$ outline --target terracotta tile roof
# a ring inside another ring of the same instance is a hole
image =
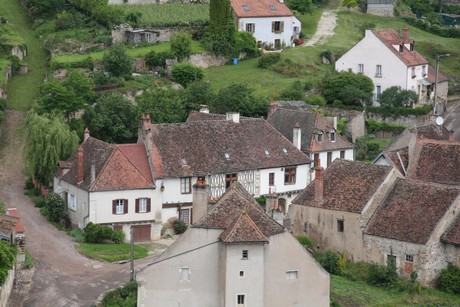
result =
[[[452,223],[445,233],[442,235],[441,240],[442,242],[455,245],[460,246],[460,213],[458,213],[456,220]]]
[[[7,215],[12,216],[18,218],[15,229],[17,234],[21,233],[24,233],[25,231],[25,227],[21,219],[20,220],[19,212],[17,208],[8,208],[7,211]]]
[[[361,213],[368,202],[389,174],[392,168],[387,166],[367,164],[360,162],[337,159],[324,171],[323,192],[323,202],[318,202],[314,200],[314,192],[315,180],[294,199],[292,203],[301,205],[326,209],[356,213]]]
[[[412,158],[409,165],[408,174],[408,178],[429,182],[433,182],[445,184],[460,185],[460,143],[456,143],[447,141],[425,140],[418,140],[416,144]]]
[[[328,123],[326,119],[322,118],[318,113],[312,112],[308,112],[297,110],[278,108],[267,118],[267,121],[289,140],[293,141],[293,129],[296,124],[299,124],[301,131],[301,150],[307,153],[345,149],[353,149],[354,146],[336,132],[336,141],[334,142],[330,141],[327,133],[333,129],[332,125]],[[323,136],[323,141],[318,142],[315,137],[315,133],[322,130]]]
[[[0,214],[0,230],[2,230],[10,232],[14,232],[16,228],[16,226],[19,220],[19,218],[13,216]]]
[[[427,78],[431,83],[435,83],[436,81],[436,72],[435,68],[430,65],[428,67],[428,73]],[[439,71],[438,76],[438,83],[448,81],[449,79],[449,78]]]
[[[186,121],[187,122],[195,121],[212,120],[225,120],[226,116],[221,114],[209,113],[200,112],[196,111],[191,111]],[[246,119],[246,117],[241,117],[241,119]]]
[[[213,120],[191,121],[185,123],[152,125],[151,131],[152,149],[152,159],[155,170],[155,177],[177,177],[224,173],[246,170],[261,169],[295,165],[307,164],[311,162],[309,158],[299,150],[263,119],[243,119],[238,123],[222,120]]]
[[[420,139],[443,140],[448,140],[449,136],[449,131],[445,126],[440,127],[432,123],[426,125],[409,128],[406,128],[396,139],[391,145],[387,147],[385,151],[389,151],[396,150],[409,146],[413,139]]]
[[[112,145],[91,137],[90,137],[80,145],[83,150],[83,182],[78,183],[76,179],[77,157],[77,153],[72,155],[67,162],[71,165],[70,169],[61,179],[84,190],[91,191],[102,191],[132,189],[153,188],[154,186],[151,173],[148,167],[148,160],[144,144]],[[95,169],[95,177],[93,182],[91,176],[91,165],[94,163]]]
[[[403,53],[393,47],[393,45],[398,45],[404,43],[413,43],[413,40],[408,40],[404,41],[397,31],[393,29],[383,29],[385,30],[372,31],[376,36],[378,38],[404,63],[408,66],[414,66],[428,64],[428,61],[425,59],[417,52],[415,50],[411,51],[405,47],[403,49]]]
[[[284,228],[266,214],[260,206],[248,192],[244,189],[240,183],[236,182],[232,186],[218,201],[207,214],[191,227],[201,228],[222,229],[226,230],[221,235],[221,240],[228,243],[243,242],[265,242],[267,237],[284,232]]]
[[[240,18],[251,17],[264,17],[287,16],[293,16],[293,14],[286,5],[278,0],[230,0],[231,6],[236,16]]]
[[[407,175],[406,174],[408,168],[409,160],[409,149],[408,147],[404,147],[404,148],[392,151],[383,152],[388,158],[391,162],[394,167],[403,175]]]
[[[374,215],[369,222],[366,234],[407,242],[419,244],[425,244],[438,223],[455,200],[460,194],[460,189],[456,187],[452,187],[412,180],[398,178],[391,190],[383,201]]]

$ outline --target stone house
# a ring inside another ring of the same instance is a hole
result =
[[[191,307],[246,306],[274,307],[283,306],[329,306],[330,276],[294,237],[280,225],[269,217],[248,192],[238,183],[234,183],[212,208],[203,216],[168,248],[158,259],[137,273],[138,289],[138,306],[150,306],[153,301],[159,306],[171,306],[186,305]],[[206,197],[201,205],[207,207]]]
[[[388,88],[394,86],[398,86],[405,90],[411,90],[417,93],[420,103],[429,103],[434,97],[434,90],[436,78],[436,72],[434,68],[429,65],[428,61],[415,50],[415,41],[409,38],[409,28],[402,28],[402,36],[395,29],[373,30],[366,30],[364,38],[355,45],[334,63],[337,71],[350,71],[368,76],[373,82],[375,87],[373,101],[377,105],[382,92]],[[439,72],[437,94],[440,99],[444,100],[447,98],[448,86],[448,78]]]
[[[297,17],[292,13],[282,0],[261,0],[257,1],[237,0],[231,0],[230,2],[235,24],[238,30],[252,33],[259,46],[270,46],[277,50],[281,49],[285,46],[291,47],[294,39],[299,36],[301,28],[301,23]]]

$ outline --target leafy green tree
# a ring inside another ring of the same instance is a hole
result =
[[[236,31],[234,34],[235,39],[234,54],[236,57],[240,55],[238,54],[244,53],[247,58],[251,58],[255,57],[260,56],[261,53],[257,47],[257,45],[255,37],[249,32],[242,32]]]
[[[187,63],[178,63],[172,67],[172,76],[175,81],[185,87],[191,82],[200,81],[203,79],[204,75],[203,69],[197,66]]]
[[[268,108],[268,98],[254,95],[254,89],[244,84],[239,84],[233,83],[221,89],[220,90],[211,104],[209,109],[213,112],[223,114],[227,112],[238,112],[244,116],[253,117],[266,116]]]
[[[193,110],[197,111],[200,109],[200,105],[209,105],[213,100],[215,95],[211,88],[210,82],[196,81],[189,84],[184,91],[185,113],[188,114]]]
[[[333,103],[335,99],[340,101],[347,105],[363,105],[361,104],[371,103],[374,86],[371,79],[364,75],[351,73],[353,72],[344,71],[335,74],[331,76],[327,76],[323,81],[322,92],[328,103]]]
[[[125,18],[127,22],[134,26],[136,26],[138,25],[140,20],[142,16],[142,13],[140,12],[131,12],[127,14]]]
[[[131,143],[136,141],[137,135],[137,109],[133,104],[119,93],[110,93],[100,97],[94,105],[86,109],[82,119],[85,124],[90,130],[91,135],[108,143]]]
[[[312,13],[314,8],[312,0],[289,0],[287,3],[288,7],[292,10],[296,11],[302,14],[310,14]],[[353,0],[351,1],[355,1],[357,0]],[[345,1],[347,0],[343,0]]]
[[[112,76],[119,77],[125,77],[131,75],[133,67],[132,58],[127,54],[123,45],[121,44],[115,44],[110,48],[108,52],[104,53],[103,59],[102,60],[102,64],[105,70],[105,71],[109,72]]]
[[[206,50],[211,52],[214,54],[218,55],[231,56],[229,55],[235,56],[235,35],[236,29],[234,24],[230,20],[223,29],[221,34],[217,34],[212,32],[213,31],[208,31],[205,35],[202,40],[203,45]]]
[[[231,11],[230,0],[210,0],[210,32],[217,35],[221,35],[227,32],[227,28],[228,24],[233,22]]]
[[[58,161],[67,159],[77,148],[79,139],[76,133],[70,131],[62,116],[56,115],[51,116],[39,115],[34,112],[29,112],[25,120],[26,136],[25,157],[26,165],[26,169],[29,175],[33,177],[41,184],[46,185],[50,182],[55,171]]]
[[[94,95],[93,89],[94,87],[94,83],[92,79],[86,76],[84,72],[77,70],[70,70],[63,82],[63,85],[74,92],[76,97],[82,105],[93,101]]]
[[[356,0],[343,0],[342,2],[342,6],[349,8],[352,8],[357,6],[358,5],[358,1]]]
[[[185,104],[183,98],[183,92],[181,91],[170,89],[156,89],[151,91],[146,92],[137,98],[139,111],[144,114],[150,114],[153,123],[175,123],[182,122],[186,119],[187,115],[185,111]]]
[[[190,34],[186,32],[182,31],[172,35],[170,39],[170,45],[171,53],[178,58],[179,62],[186,58],[190,57],[191,53],[191,48],[192,38]]]
[[[51,193],[46,196],[46,204],[45,206],[49,220],[55,223],[59,223],[65,214],[65,205],[64,201],[58,194],[54,193]]]
[[[414,91],[408,90],[403,90],[398,86],[392,86],[383,91],[380,97],[379,101],[382,106],[397,107],[410,107],[418,101],[418,95]]]

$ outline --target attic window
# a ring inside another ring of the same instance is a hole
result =
[[[331,142],[335,142],[336,140],[336,136],[334,131],[331,131],[329,137]]]
[[[321,132],[317,134],[317,140],[318,142],[322,142],[323,138],[323,136]]]
[[[287,149],[285,148],[281,149],[283,150],[283,153],[287,155],[288,153]]]
[[[248,6],[249,5],[244,5],[242,6],[244,11],[249,11],[250,10]]]
[[[181,159],[181,162],[182,166],[186,166],[187,165],[187,161],[185,159]]]
[[[225,153],[224,155],[226,160],[230,160],[230,154],[229,153]]]
[[[402,53],[403,51],[403,49],[404,45],[402,44],[400,44],[399,47],[399,52]]]
[[[278,9],[273,5],[271,5],[269,6],[271,11],[275,11]]]
[[[269,151],[266,149],[264,151],[266,156],[269,157],[270,155]]]

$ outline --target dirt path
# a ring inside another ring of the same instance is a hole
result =
[[[336,26],[337,13],[336,15],[337,10],[325,10],[322,14],[318,23],[318,26],[316,31],[312,38],[303,44],[304,48],[305,47],[324,44],[327,40],[327,39],[331,37],[335,34],[334,30]]]

